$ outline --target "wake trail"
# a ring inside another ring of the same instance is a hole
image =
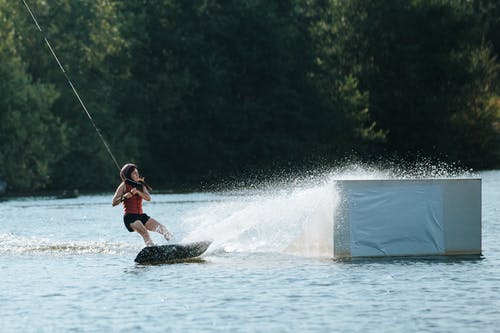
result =
[[[137,252],[137,248],[125,243],[117,243],[102,241],[61,241],[48,238],[19,236],[12,234],[0,234],[0,254],[29,253],[40,253],[60,255],[67,254],[105,254],[116,255],[127,254]]]

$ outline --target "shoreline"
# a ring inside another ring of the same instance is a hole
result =
[[[81,191],[76,189],[71,191],[63,190],[47,190],[25,191],[15,191],[11,192],[7,191],[1,194],[0,195],[0,201],[5,201],[10,199],[25,198],[31,197],[34,198],[40,198],[49,197],[62,200],[76,198],[82,196],[102,195],[106,194],[113,195],[114,190],[106,191],[97,191],[83,190]],[[208,192],[205,190],[192,188],[194,189],[181,189],[159,190],[155,190],[151,192],[152,195],[159,194],[184,194],[200,192]],[[77,193],[73,192],[77,190]]]

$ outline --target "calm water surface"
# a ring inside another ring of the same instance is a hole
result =
[[[291,331],[318,332],[500,332],[500,170],[480,173],[482,180],[482,196],[483,256],[479,258],[403,258],[372,260],[338,261],[331,258],[331,223],[337,196],[329,178],[323,181],[270,187],[265,189],[234,192],[173,195],[153,194],[153,201],[144,205],[145,211],[168,226],[178,243],[211,238],[214,242],[199,262],[150,266],[136,265],[133,260],[143,244],[140,236],[126,231],[121,221],[121,209],[110,205],[112,193],[61,200],[50,198],[19,198],[0,202],[0,332],[287,332]],[[165,243],[158,234],[153,236],[156,243]]]

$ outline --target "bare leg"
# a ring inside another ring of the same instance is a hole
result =
[[[142,236],[147,247],[148,246],[154,246],[154,244],[149,235],[148,231],[141,221],[138,220],[130,224],[130,226],[131,228]]]
[[[152,231],[157,232],[163,235],[166,240],[169,241],[172,237],[172,235],[165,226],[160,223],[151,217],[146,223],[145,226],[148,230]]]

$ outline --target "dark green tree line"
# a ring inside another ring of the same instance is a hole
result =
[[[360,132],[370,132],[369,118],[364,101],[352,76],[328,81],[325,71],[332,70],[315,62],[316,53],[314,37],[311,33],[312,18],[307,15],[309,8],[299,2],[285,1],[278,4],[261,1],[238,1],[221,3],[216,1],[190,2],[158,1],[132,4],[124,12],[141,12],[135,25],[143,37],[132,48],[133,72],[139,83],[141,93],[131,94],[122,110],[132,117],[141,108],[150,110],[141,120],[142,125],[147,124],[147,140],[150,165],[158,166],[152,172],[163,181],[173,181],[172,177],[188,177],[193,180],[208,179],[290,163],[297,164],[322,156],[338,157],[366,139]],[[322,77],[328,83],[337,84],[323,91],[318,81]],[[127,111],[126,105],[134,105],[134,109]]]
[[[29,0],[43,29],[119,162],[136,162],[151,182],[161,188],[191,186],[217,181],[227,177],[243,177],[259,171],[302,168],[309,165],[329,165],[350,154],[367,157],[396,154],[404,157],[429,156],[478,168],[497,167],[499,162],[498,40],[499,8],[494,1],[373,1],[305,0],[265,1],[260,0],[228,1],[207,0],[107,1]],[[13,189],[110,189],[117,181],[117,170],[21,2],[0,0],[0,15],[4,22],[0,29],[0,149],[0,179],[5,179]]]
[[[498,19],[491,10],[498,6],[489,1],[489,6],[476,6],[481,2],[461,1],[354,1],[347,4],[339,2],[333,12],[338,21],[342,18],[349,22],[341,26],[341,33],[344,37],[342,58],[355,60],[347,64],[348,70],[357,71],[362,89],[369,91],[370,114],[376,122],[378,128],[386,132],[387,144],[383,150],[409,158],[425,156],[435,157],[449,161],[461,161],[470,167],[483,168],[498,165],[499,134],[495,124],[498,120],[498,108],[491,103],[498,94],[496,87],[498,66],[492,42],[486,38],[491,35]]]
[[[0,34],[0,172],[0,178],[7,180],[11,187],[22,189],[39,189],[46,185],[49,181],[50,170],[53,166],[52,162],[67,144],[64,125],[57,116],[52,113],[51,107],[59,95],[53,85],[35,81],[28,71],[20,50],[16,47],[18,36],[16,32],[18,14],[16,10],[2,2],[2,8],[0,12],[0,20],[2,24],[2,30]]]

